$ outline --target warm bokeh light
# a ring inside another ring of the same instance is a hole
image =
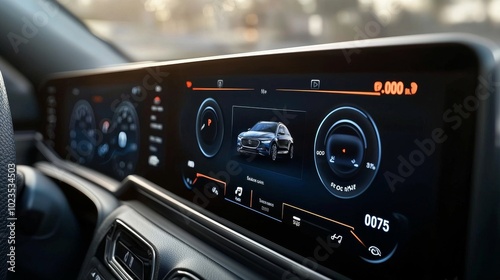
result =
[[[340,0],[334,1],[308,0],[113,0],[58,0],[85,23],[97,35],[113,43],[135,60],[165,60],[242,52],[352,40],[412,34],[463,31],[480,35],[499,41],[500,27],[500,0],[445,0],[441,1],[423,0]]]
[[[489,3],[488,10],[488,14],[491,20],[497,24],[500,24],[500,0],[493,0]]]
[[[472,22],[476,22],[480,23],[485,21],[487,17],[487,6],[485,2],[480,0],[472,0],[466,1],[460,0],[462,1],[456,1],[443,9],[441,13],[441,17],[443,22],[453,24],[465,23]]]

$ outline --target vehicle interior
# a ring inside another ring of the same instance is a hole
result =
[[[421,1],[419,5],[402,0],[323,1],[319,0],[262,1],[254,0],[106,0],[1,0],[0,19],[0,156],[0,279],[186,280],[235,279],[500,279],[500,34],[500,0]]]

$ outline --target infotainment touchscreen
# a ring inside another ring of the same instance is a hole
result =
[[[243,76],[236,68],[233,72],[214,62],[206,71],[194,69],[184,71],[183,88],[180,92],[183,106],[179,114],[180,150],[176,152],[183,188],[192,194],[186,196],[191,201],[262,238],[265,245],[268,240],[300,255],[298,260],[311,267],[324,266],[353,277],[390,270],[388,277],[410,276],[413,270],[420,276],[437,264],[459,275],[462,271],[468,188],[474,138],[474,119],[483,96],[476,95],[477,69],[467,66],[447,71],[457,61],[447,60],[435,68],[412,59],[425,59],[425,52],[407,52],[403,58],[389,52],[363,69],[347,71],[353,67],[338,57],[310,57],[307,62],[275,59],[268,62],[259,61],[262,69]],[[287,74],[271,71],[278,67],[272,63],[289,65]],[[436,252],[435,248],[449,248],[446,252]],[[457,147],[457,139],[468,145]],[[222,68],[220,75],[213,75],[218,67]],[[316,62],[315,73],[309,70]],[[378,65],[381,71],[373,71]],[[443,205],[444,200],[453,202]]]
[[[442,179],[443,165],[455,163],[440,161],[449,134],[463,121],[458,112],[444,113],[448,88],[465,77],[442,74],[437,80],[435,74],[386,74],[370,73],[366,74],[304,75],[300,76],[236,77],[226,76],[203,79],[195,77],[189,80],[183,94],[187,101],[180,120],[181,137],[183,141],[181,164],[184,187],[201,193],[198,199],[206,197],[206,208],[227,208],[220,215],[239,224],[250,224],[249,229],[264,236],[276,236],[278,242],[307,254],[343,261],[377,264],[388,262],[400,250],[409,250],[406,241],[420,235],[418,244],[432,241],[433,221]],[[242,211],[234,210],[226,205],[238,206]],[[327,247],[308,247],[311,243]]]

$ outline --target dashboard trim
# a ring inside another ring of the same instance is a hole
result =
[[[88,168],[63,159],[58,156],[51,148],[43,143],[43,137],[39,132],[35,136],[35,144],[37,148],[42,154],[46,158],[55,165],[62,168],[93,182],[106,189],[112,193],[119,194],[120,188],[120,183],[114,179],[108,177],[101,173],[99,173]]]
[[[474,167],[471,182],[473,186],[470,195],[470,214],[467,231],[467,245],[466,261],[468,266],[465,272],[466,279],[489,278],[497,280],[500,276],[500,271],[497,266],[500,261],[500,246],[498,242],[491,243],[491,238],[495,238],[500,230],[500,210],[498,206],[500,202],[500,174],[497,169],[500,165],[500,76],[500,50],[493,53],[495,59],[491,63],[480,70],[479,77],[480,82],[476,91],[476,95],[487,93],[489,102],[485,103],[478,111],[475,142]]]
[[[68,78],[83,75],[94,75],[110,73],[118,71],[129,71],[160,67],[164,66],[190,64],[194,63],[237,58],[244,58],[256,56],[264,56],[290,54],[302,52],[310,52],[332,50],[343,50],[345,57],[349,61],[352,50],[360,50],[364,48],[385,47],[411,45],[423,45],[431,43],[437,44],[454,43],[466,45],[475,48],[487,48],[490,50],[496,49],[494,43],[484,38],[471,34],[458,32],[456,33],[426,34],[422,35],[411,35],[395,37],[381,38],[352,41],[322,44],[308,46],[287,48],[272,50],[223,55],[197,58],[175,60],[163,62],[142,62],[111,66],[98,69],[82,70],[70,71],[48,75],[40,85],[40,89],[49,80],[55,79]],[[160,73],[165,75],[159,78],[166,78],[171,73]],[[482,62],[488,62],[491,60],[485,60]],[[152,75],[158,73],[149,73]]]
[[[494,53],[490,43],[473,35],[459,34],[439,34],[380,39],[322,45],[249,53],[155,63],[145,63],[112,67],[104,69],[69,72],[49,77],[57,83],[58,79],[73,78],[76,82],[82,74],[91,81],[103,80],[99,74],[111,73],[118,74],[134,74],[134,71],[144,70],[150,73],[164,66],[169,75],[179,67],[179,77],[184,78],[184,69],[192,70],[199,63],[215,61],[218,65],[224,64],[225,59],[236,59],[257,56],[264,60],[269,55],[279,55],[286,58],[287,54],[302,52],[312,55],[316,52],[333,50],[338,56],[342,50],[347,60],[349,53],[358,49],[397,46],[421,46],[425,44],[455,44],[472,53],[477,71],[469,77],[476,87],[474,92],[470,87],[467,95],[480,94],[482,85],[483,91],[490,90],[494,93],[488,101],[494,101],[479,105],[474,114],[475,121],[474,130],[466,131],[475,144],[469,148],[474,165],[463,165],[470,168],[471,176],[461,182],[469,187],[457,191],[460,198],[451,202],[460,202],[465,216],[457,215],[456,219],[462,219],[464,226],[460,230],[460,236],[464,235],[463,246],[454,246],[466,252],[456,254],[461,272],[468,278],[479,275],[488,276],[488,272],[500,274],[500,270],[493,265],[495,261],[490,259],[475,259],[476,254],[488,252],[488,240],[481,238],[482,232],[496,225],[500,231],[499,211],[497,207],[499,174],[493,169],[500,165],[499,160],[498,131],[500,120],[498,90],[495,83],[500,80],[494,57],[499,60],[498,52]],[[128,190],[153,201],[174,214],[175,218],[183,218],[194,221],[203,230],[237,245],[285,270],[320,279],[333,275],[338,278],[345,278],[332,269],[321,265],[316,268],[308,267],[305,262],[300,263],[301,258],[307,261],[306,255],[302,256],[269,239],[269,243],[258,241],[264,238],[232,221],[216,216],[216,212],[211,212],[182,197],[159,182],[146,179],[147,175],[129,175],[120,182],[107,175],[65,160],[45,143],[42,135],[38,134],[35,141],[39,151],[52,163],[39,163],[35,165],[47,173],[54,173],[60,167],[83,181],[87,180],[106,189],[119,200],[128,200]],[[455,64],[447,60],[442,60],[451,63],[445,65],[438,62],[433,70],[445,72]],[[493,246],[488,256],[499,258],[500,246]],[[443,192],[453,190],[449,187],[438,190]],[[416,65],[416,71],[422,68],[420,64]],[[450,182],[455,177],[446,177]],[[431,58],[426,62],[433,63]],[[465,269],[460,263],[466,264]],[[427,69],[426,63],[422,69]],[[402,67],[396,70],[406,70]],[[350,68],[346,66],[348,72]]]
[[[48,162],[38,162],[34,166],[43,173],[48,176],[70,185],[85,195],[96,205],[98,217],[97,222],[99,224],[106,219],[107,215],[113,211],[118,205],[114,199],[110,199],[111,194],[95,185],[95,182],[91,181],[86,181],[70,171]],[[88,188],[90,184],[93,188],[92,189]]]
[[[252,249],[258,248],[261,251],[263,251],[275,258],[279,259],[280,261],[288,266],[287,269],[292,269],[296,270],[298,266],[306,275],[310,276],[314,275],[316,279],[329,279],[329,278],[307,267],[302,265],[279,253],[236,231],[207,216],[183,203],[169,195],[165,191],[155,184],[137,175],[129,175],[125,180],[134,184],[138,189],[138,191],[151,195],[155,195],[155,198],[161,198],[162,202],[166,203],[190,218],[213,230],[215,229],[217,233],[222,234],[224,237],[237,242],[238,244],[243,246],[245,244]],[[339,279],[344,279],[344,276],[339,274],[334,276]]]

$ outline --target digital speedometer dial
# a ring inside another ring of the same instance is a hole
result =
[[[365,113],[358,109],[346,106],[338,108],[329,113],[323,120],[318,130],[315,141],[315,162],[317,171],[320,178],[325,187],[334,195],[340,198],[353,198],[364,192],[370,185],[377,172],[381,154],[380,139],[376,126],[372,119]]]
[[[93,158],[96,140],[96,131],[94,113],[90,104],[84,100],[80,100],[75,104],[71,115],[69,135],[70,137],[70,157],[80,164],[88,164]]]
[[[113,148],[111,158],[113,171],[119,178],[123,178],[135,171],[135,170],[139,155],[139,124],[137,112],[132,104],[127,101],[123,101],[116,109],[112,121],[112,137],[111,144]]]

